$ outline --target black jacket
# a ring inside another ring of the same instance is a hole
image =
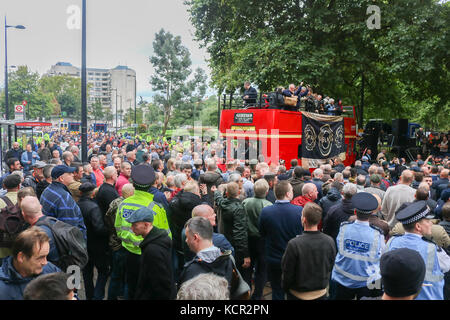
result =
[[[82,196],[78,203],[77,203],[82,213],[84,222],[86,226],[87,232],[87,245],[89,256],[93,255],[104,256],[108,252],[109,248],[108,243],[109,239],[109,235],[108,230],[105,224],[104,225],[103,215],[97,203],[93,200],[89,198]]]
[[[223,178],[219,173],[215,172],[208,171],[200,175],[199,180],[199,184],[206,184],[207,188],[208,196],[208,203],[212,208],[214,205],[214,194],[211,190],[211,188],[214,184],[217,188],[220,184],[225,183],[225,182]]]
[[[329,192],[324,197],[320,199],[319,203],[322,208],[323,212],[322,215],[323,219],[326,217],[331,207],[332,207],[337,204],[341,201],[342,197],[340,193],[337,189],[333,188],[330,188]]]
[[[250,86],[249,89],[244,91],[243,99],[246,96],[248,96],[248,99],[244,99],[245,103],[249,104],[253,104],[256,103],[257,97],[257,90],[254,88]]]
[[[231,289],[231,286],[233,274],[233,264],[230,258],[231,253],[230,249],[222,254],[213,261],[209,263],[201,259],[197,256],[192,260],[185,264],[184,268],[181,274],[178,287],[181,287],[182,283],[183,283],[191,279],[200,274],[207,273],[213,273],[219,276],[223,277],[227,280],[229,285],[229,289]]]
[[[329,211],[324,220],[323,227],[323,232],[332,237],[336,241],[337,236],[339,232],[341,223],[347,221],[350,217],[354,215],[354,207],[352,206],[351,199],[346,199],[344,198],[341,203],[331,207]]]
[[[37,184],[36,187],[36,194],[38,198],[39,200],[41,196],[41,195],[46,188],[51,184],[46,181],[47,180],[43,180]]]
[[[103,183],[100,187],[97,193],[96,198],[97,203],[100,208],[103,215],[104,216],[108,210],[109,208],[110,203],[114,200],[119,197],[119,195],[117,191],[113,185],[107,183]]]
[[[282,286],[285,291],[292,289],[299,292],[308,292],[323,289],[327,287],[336,256],[336,249],[333,240],[330,236],[326,235],[319,231],[304,231],[302,235],[297,236],[289,241],[281,262],[283,274],[283,279]]]
[[[302,189],[304,185],[305,181],[301,178],[297,178],[293,177],[288,180],[288,182],[292,185],[293,189],[293,198],[295,198],[302,195]]]
[[[171,250],[172,242],[166,231],[154,226],[141,243],[140,246],[142,253],[140,261],[140,271],[134,300],[172,300],[176,298],[176,289],[173,275],[172,266]]]
[[[182,190],[170,201],[167,216],[169,224],[170,229],[172,233],[172,239],[174,248],[179,251],[183,251],[181,240],[181,232],[183,229],[185,224],[192,216],[192,211],[194,207],[201,204],[206,201],[206,196],[204,197],[204,201],[197,195],[193,193]]]

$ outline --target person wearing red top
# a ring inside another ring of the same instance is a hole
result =
[[[303,207],[306,203],[315,201],[316,200],[318,195],[318,191],[316,185],[312,183],[305,183],[302,189],[302,195],[295,198],[291,201],[291,205],[292,204]]]
[[[96,179],[96,183],[97,187],[99,187],[103,184],[104,180],[104,176],[102,171],[100,168],[99,158],[95,156],[91,158],[91,162],[90,163],[94,174]]]
[[[121,167],[121,171],[119,176],[115,184],[115,187],[120,196],[122,196],[122,189],[125,184],[129,183],[129,178],[131,174],[131,164],[128,162],[122,162]]]

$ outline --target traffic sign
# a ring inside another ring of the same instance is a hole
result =
[[[27,101],[25,99],[22,103],[23,106],[26,106],[27,105]]]
[[[24,112],[24,108],[23,105],[16,105],[15,108],[15,112],[18,113],[22,113]]]

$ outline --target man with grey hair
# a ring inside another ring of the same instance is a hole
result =
[[[189,280],[183,283],[179,290],[177,294],[177,300],[229,300],[230,296],[228,286],[228,281],[223,277],[215,274],[213,272],[207,273],[200,274]]]
[[[318,198],[316,199],[320,200],[323,197],[322,186],[325,183],[322,181],[323,175],[323,170],[319,168],[318,168],[313,171],[313,176],[312,183],[314,183],[316,185],[318,193]]]
[[[365,187],[366,181],[366,176],[360,174],[360,175],[357,176],[357,180],[356,180],[358,192],[363,192]]]
[[[248,226],[248,244],[251,263],[250,268],[251,270],[255,269],[255,290],[252,296],[252,300],[261,300],[263,295],[263,291],[267,278],[267,274],[264,253],[264,241],[260,236],[258,223],[259,217],[263,208],[272,205],[272,203],[266,199],[269,189],[269,184],[265,179],[261,179],[255,182],[254,189],[255,196],[251,198],[248,198],[243,201],[243,205],[247,216]]]
[[[342,192],[343,198],[342,202],[330,208],[327,214],[323,220],[323,233],[327,234],[333,238],[336,242],[337,235],[338,235],[341,223],[347,221],[354,213],[354,207],[352,204],[352,198],[357,192],[357,185],[350,183],[348,183],[343,187]]]
[[[183,283],[195,277],[200,274],[213,272],[215,274],[224,277],[228,282],[228,288],[231,288],[233,269],[233,261],[230,259],[231,251],[221,252],[220,249],[214,246],[212,241],[213,235],[213,228],[208,219],[201,217],[193,217],[186,222],[185,227],[186,242],[191,250],[197,255],[193,259],[185,265],[179,280],[178,285],[179,289]]]
[[[62,155],[63,164],[64,164],[70,167],[70,165],[71,167],[74,160],[74,156],[73,156],[72,152],[68,151],[64,151]]]

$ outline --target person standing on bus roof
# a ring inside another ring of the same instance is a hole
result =
[[[249,105],[255,105],[257,100],[257,90],[250,85],[252,84],[248,81],[247,80],[244,84],[244,90],[245,88],[244,94],[242,97],[244,101],[244,105],[248,106]]]

